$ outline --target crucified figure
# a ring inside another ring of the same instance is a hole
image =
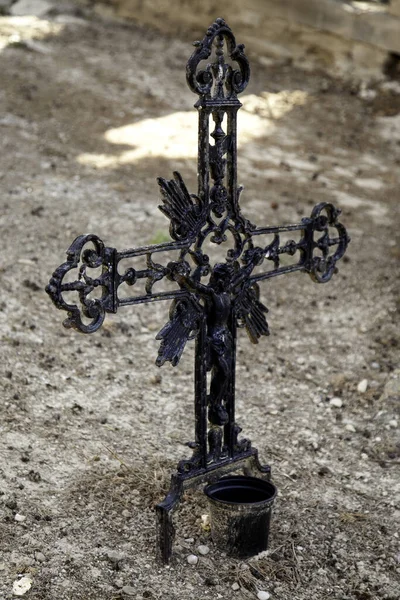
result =
[[[209,409],[208,418],[211,424],[221,426],[226,424],[229,420],[227,405],[229,398],[229,387],[232,380],[234,360],[234,341],[231,329],[232,313],[237,300],[243,295],[244,289],[243,285],[256,265],[261,263],[265,255],[261,248],[253,248],[248,250],[245,256],[246,263],[244,267],[240,267],[236,260],[234,263],[217,263],[212,270],[208,286],[203,284],[188,275],[190,268],[186,262],[171,262],[168,266],[170,279],[177,282],[181,288],[197,293],[205,302],[204,309],[206,319],[208,348],[207,361],[207,370],[211,372],[210,388],[207,400]]]

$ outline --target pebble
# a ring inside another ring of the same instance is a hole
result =
[[[185,542],[190,544],[194,543],[194,538],[192,538],[188,537],[190,538],[185,538]]]
[[[21,522],[24,522],[26,520],[26,516],[25,516],[21,514],[17,513],[14,518],[15,520],[15,521],[23,523]]]
[[[210,518],[208,514],[205,514],[201,516],[201,526],[204,531],[209,531],[210,529]]]
[[[356,432],[356,429],[353,424],[349,423],[348,422],[345,426],[346,431],[352,432],[352,433]]]
[[[395,419],[389,421],[389,426],[392,428],[397,428],[398,426],[398,421]]]
[[[13,594],[17,596],[21,596],[23,595],[31,588],[32,584],[32,580],[28,577],[25,576],[20,579],[13,582],[13,586],[12,588]]]
[[[131,586],[127,585],[123,587],[122,587],[121,591],[122,593],[127,595],[130,596],[136,595],[136,589]]]
[[[206,545],[199,545],[197,548],[198,552],[202,555],[206,555],[210,552],[210,548]]]
[[[377,91],[372,89],[367,89],[366,87],[362,87],[359,92],[359,94],[358,94],[360,98],[367,101],[371,101],[375,99],[377,95]]]
[[[198,563],[198,556],[192,554],[187,556],[187,560],[188,564],[195,565]]]
[[[332,407],[340,408],[343,406],[343,402],[341,398],[337,397],[332,397],[329,403]]]
[[[364,379],[360,381],[357,386],[357,391],[360,393],[364,393],[367,391],[368,385],[368,380],[366,379]]]
[[[380,364],[377,362],[372,362],[371,364],[371,368],[375,369],[379,369],[380,368]]]
[[[111,550],[106,553],[107,558],[112,562],[117,563],[123,560],[124,556],[121,552]]]
[[[258,600],[268,600],[270,597],[270,593],[266,592],[267,591],[262,591],[260,590],[257,594],[257,596]]]
[[[46,560],[45,555],[41,552],[40,551],[35,553],[35,559],[40,562],[44,562]]]
[[[231,587],[232,587],[233,592],[234,591],[238,591],[240,589],[240,585],[236,582],[234,582]]]

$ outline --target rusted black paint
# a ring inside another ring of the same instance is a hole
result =
[[[94,234],[78,236],[67,252],[67,261],[55,270],[46,290],[57,307],[68,312],[64,325],[85,333],[93,333],[101,327],[107,312],[115,313],[122,306],[172,299],[169,321],[155,337],[161,342],[156,363],[159,367],[167,361],[177,365],[188,339],[196,338],[195,365],[195,441],[189,444],[193,451],[191,458],[182,460],[172,478],[170,491],[165,500],[157,506],[159,530],[159,555],[164,563],[170,559],[174,531],[171,514],[181,497],[184,486],[215,479],[221,474],[241,467],[249,474],[259,473],[269,479],[271,468],[261,466],[250,441],[239,437],[241,430],[235,419],[235,370],[237,327],[244,327],[253,343],[258,343],[260,337],[270,332],[265,317],[267,309],[259,300],[259,282],[285,273],[300,271],[308,273],[315,282],[328,282],[336,270],[336,263],[343,255],[349,241],[345,228],[338,222],[339,210],[329,203],[319,203],[308,217],[297,224],[274,227],[256,227],[242,215],[239,200],[242,189],[237,186],[237,113],[241,106],[237,96],[248,85],[250,70],[243,45],[237,45],[233,33],[223,19],[217,19],[201,42],[195,42],[196,49],[187,63],[187,83],[199,97],[195,106],[199,113],[198,162],[198,190],[196,195],[189,193],[179,172],[170,180],[158,178],[162,200],[160,209],[170,221],[171,242],[121,251],[108,247]],[[213,265],[203,249],[207,240],[221,246],[230,235],[233,241],[223,261]],[[145,280],[145,294],[120,299],[117,291],[122,284],[134,285],[140,280]],[[117,268],[121,261],[133,257],[144,257],[143,269],[128,268],[122,276]],[[157,254],[178,250],[179,259],[164,265],[156,262]],[[168,292],[153,291],[154,284],[164,278],[176,283],[176,288]],[[77,291],[80,305],[66,303],[63,293]],[[281,233],[300,233],[300,239],[281,244]],[[293,264],[282,266],[280,259],[283,254],[299,257]],[[73,269],[79,269],[76,281],[64,283],[65,275]],[[272,241],[265,246],[257,246],[257,237],[271,235]],[[101,267],[101,276],[90,277],[90,269]],[[214,47],[216,59],[202,67],[201,63],[208,60]],[[211,372],[210,391],[207,395],[207,372]],[[101,288],[101,297],[92,298],[95,288]],[[335,237],[330,237],[331,229],[336,229]],[[234,66],[228,64],[226,52]],[[223,129],[225,117],[227,132]],[[210,134],[211,119],[214,125]]]

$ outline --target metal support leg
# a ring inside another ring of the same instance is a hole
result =
[[[183,480],[176,474],[171,477],[171,485],[169,493],[164,500],[156,506],[156,518],[157,546],[156,551],[158,560],[163,564],[168,564],[171,557],[173,544],[175,537],[175,529],[172,518],[173,512],[180,500],[183,492]]]

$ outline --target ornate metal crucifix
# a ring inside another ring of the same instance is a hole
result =
[[[238,96],[248,85],[250,71],[243,45],[236,45],[233,33],[223,19],[217,19],[201,42],[195,42],[196,49],[187,63],[187,83],[200,98],[195,105],[199,114],[198,153],[198,195],[189,193],[179,173],[174,173],[173,180],[158,179],[162,197],[160,209],[170,221],[171,242],[121,251],[108,247],[94,234],[78,236],[67,251],[67,261],[56,269],[46,289],[55,305],[69,314],[63,324],[84,333],[92,333],[99,329],[107,312],[115,313],[122,306],[172,299],[168,322],[155,337],[161,341],[156,364],[161,367],[167,360],[176,366],[188,340],[195,339],[195,440],[189,444],[193,451],[192,456],[180,462],[172,478],[170,492],[157,507],[159,554],[164,563],[170,559],[174,534],[171,514],[181,498],[184,487],[217,478],[222,474],[242,467],[246,473],[270,477],[270,468],[259,463],[257,451],[247,439],[239,438],[240,429],[235,419],[235,370],[237,327],[244,327],[253,343],[258,343],[260,337],[270,334],[265,316],[267,309],[260,301],[258,282],[287,273],[302,271],[308,273],[315,282],[324,283],[330,280],[349,242],[345,228],[338,222],[339,210],[329,203],[319,203],[309,216],[297,224],[273,227],[257,227],[243,216],[238,202],[242,188],[237,186],[237,113],[241,106]],[[122,284],[133,286],[139,280],[145,280],[145,294],[120,299],[117,291]],[[209,242],[223,248],[232,241],[223,260],[213,263],[204,250]],[[120,260],[143,256],[144,264],[141,270],[130,268],[121,275],[118,270]],[[157,254],[178,250],[178,259],[163,265],[156,262]],[[153,285],[164,278],[175,283],[172,291],[154,292]],[[66,303],[63,293],[77,291],[81,305]],[[281,233],[295,232],[300,239],[281,243]],[[78,268],[76,281],[64,282],[65,274]],[[281,255],[298,256],[290,265],[281,265]],[[256,243],[265,236],[270,236],[268,245]],[[100,269],[102,274],[91,277],[91,269]],[[96,288],[101,288],[101,297],[95,297]]]

